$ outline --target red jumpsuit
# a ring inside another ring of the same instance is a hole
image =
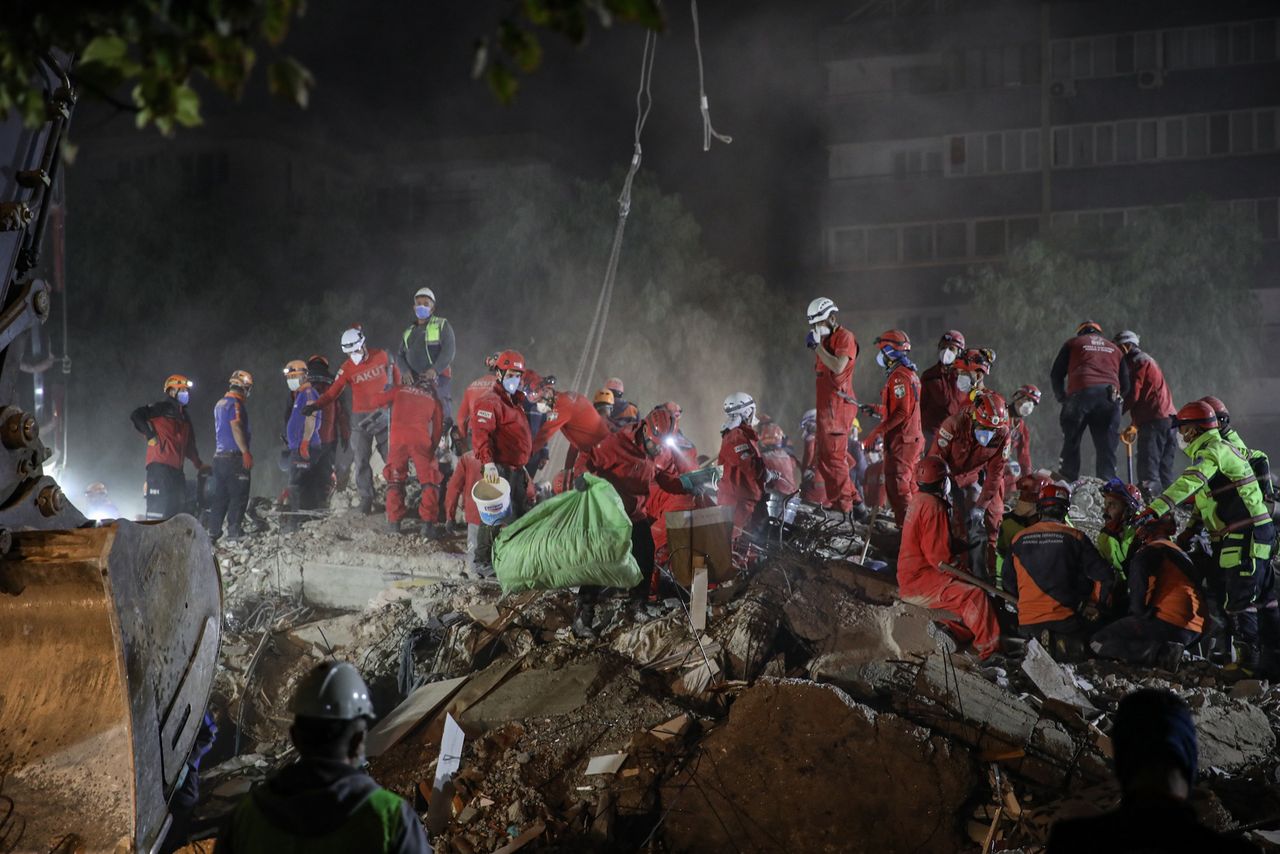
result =
[[[942,499],[930,493],[918,492],[911,500],[904,521],[897,567],[897,575],[900,597],[909,603],[952,612],[960,618],[960,622],[943,622],[949,631],[962,642],[971,640],[976,651],[985,659],[999,650],[1000,633],[994,611],[985,593],[979,588],[942,571],[939,564],[953,562],[948,507]]]
[[[864,448],[872,448],[877,437],[882,436],[884,440],[883,472],[885,493],[898,525],[903,526],[907,507],[916,491],[916,466],[922,455],[924,441],[921,425],[920,398],[920,381],[913,368],[898,363],[889,374],[882,392],[882,401],[877,413],[883,419],[864,439]]]
[[[652,484],[656,481],[665,490],[675,493],[683,493],[679,478],[657,467],[654,460],[645,452],[641,435],[643,423],[634,423],[611,435],[593,448],[587,455],[587,470],[608,481],[618,493],[632,523],[648,519],[646,504]]]
[[[471,424],[474,454],[481,464],[491,463],[508,468],[523,466],[528,463],[531,455],[532,439],[529,422],[524,407],[524,394],[518,391],[514,396],[507,393],[498,381],[493,381],[488,392],[476,401]]]
[[[974,434],[971,410],[967,407],[943,422],[934,441],[930,454],[940,456],[947,462],[957,487],[963,489],[978,483],[980,475],[984,476],[980,493],[974,505],[984,513],[984,525],[988,537],[987,560],[988,566],[994,567],[994,550],[1003,516],[1004,470],[1010,452],[1008,427],[999,427],[988,446],[979,445]]]
[[[804,449],[801,464],[802,480],[801,499],[821,506],[826,504],[826,495],[825,484],[820,475],[816,474],[816,435],[807,435],[804,440]],[[803,473],[813,473],[807,480],[803,480]]]
[[[790,495],[796,492],[800,485],[801,477],[799,464],[791,453],[784,448],[774,448],[761,453],[767,470],[777,473],[770,486],[771,491],[784,495]]]
[[[832,373],[815,354],[817,427],[815,453],[815,472],[824,481],[828,508],[846,513],[862,500],[849,475],[847,440],[857,411],[857,403],[853,393],[853,378],[858,346],[853,333],[843,327],[836,326],[820,345],[837,357],[848,357],[848,363],[839,374]]]
[[[1016,490],[1016,482],[1019,476],[1031,473],[1030,442],[1029,429],[1024,418],[1013,416],[1011,420],[1010,449],[1009,459],[1005,468],[1005,494],[1013,494]],[[1012,463],[1017,462],[1019,471],[1015,475]]]
[[[389,522],[398,522],[406,516],[405,489],[408,478],[408,463],[412,460],[418,481],[422,488],[417,514],[423,521],[436,522],[439,508],[439,488],[442,478],[436,459],[436,452],[443,430],[443,410],[433,392],[414,385],[402,385],[373,398],[378,408],[391,405],[389,457],[384,468],[384,476],[387,482],[386,513]]]
[[[665,564],[669,557],[666,548],[668,542],[666,518],[666,513],[693,509],[698,506],[697,496],[668,491],[655,479],[651,484],[646,503],[646,512],[651,520],[651,531],[655,546],[655,563]],[[680,474],[697,469],[697,450],[691,446],[681,450],[665,448],[655,461],[656,469],[678,480]]]
[[[750,521],[764,495],[764,486],[766,467],[758,448],[758,440],[754,429],[744,423],[723,433],[718,462],[724,469],[717,490],[717,503],[721,506],[735,506],[734,533],[735,539]]]
[[[459,460],[448,482],[445,500],[445,519],[450,520],[455,519],[459,502],[463,504],[466,523],[470,525],[480,525],[482,521],[472,495],[472,489],[483,477],[483,468],[472,451],[467,451]]]
[[[938,363],[925,371],[921,377],[920,409],[922,431],[931,435],[936,433],[942,422],[968,404],[969,398],[967,393],[960,391],[956,383],[956,371],[951,367]]]
[[[472,381],[463,392],[458,411],[456,422],[463,436],[467,435],[469,428],[469,421],[474,412],[476,402],[492,388],[494,383],[494,374],[488,373]]]
[[[564,469],[574,470],[575,476],[586,469],[585,453],[612,434],[611,426],[595,409],[590,399],[574,391],[556,392],[552,411],[548,413],[533,441],[532,453],[536,454],[561,430],[570,446],[566,454]]]
[[[349,357],[342,365],[328,389],[315,401],[315,406],[322,410],[339,397],[343,390],[350,386],[352,393],[352,408],[358,422],[361,416],[375,411],[383,406],[379,401],[384,399],[384,392],[399,385],[400,378],[398,369],[386,351],[376,348],[369,348],[367,357],[357,366]]]

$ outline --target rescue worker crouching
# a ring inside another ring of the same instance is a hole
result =
[[[167,378],[164,385],[165,399],[157,403],[139,407],[131,413],[131,423],[147,440],[146,465],[146,520],[164,520],[189,509],[186,480],[183,472],[185,460],[190,460],[201,474],[210,472],[211,468],[202,462],[197,449],[194,431],[187,408],[194,383],[183,375],[175,374]]]
[[[1089,638],[1102,596],[1111,589],[1115,574],[1083,532],[1065,523],[1071,500],[1070,490],[1064,484],[1049,484],[1039,494],[1036,505],[1041,519],[1015,536],[1011,548],[1019,632],[1023,637],[1034,638],[1059,662],[1078,661],[1085,657]]]
[[[1276,538],[1275,526],[1247,454],[1223,439],[1216,411],[1204,401],[1194,401],[1177,412],[1178,444],[1192,461],[1186,470],[1134,520],[1140,526],[1171,513],[1174,507],[1191,498],[1202,523],[1208,530],[1225,594],[1224,606],[1235,650],[1235,660],[1227,666],[1228,670],[1250,675],[1258,669],[1264,648],[1272,662],[1280,642],[1280,611],[1277,604],[1271,560]]]
[[[1018,479],[1012,507],[1006,510],[1001,521],[996,548],[996,566],[995,583],[998,588],[1013,594],[1016,589],[1016,581],[1010,558],[1013,538],[1023,530],[1038,521],[1037,503],[1040,492],[1052,482],[1048,472],[1040,470],[1023,476]]]
[[[253,387],[253,378],[247,371],[237,370],[229,377],[229,390],[214,407],[215,447],[209,529],[211,539],[217,541],[223,534],[224,519],[228,540],[237,540],[244,536],[243,521],[249,498],[253,458],[250,448],[251,433],[248,413],[245,405]]]
[[[500,354],[496,364],[498,378],[492,385],[489,392],[479,399],[471,419],[473,450],[482,467],[484,480],[492,485],[505,478],[510,488],[510,520],[518,519],[526,512],[528,505],[526,466],[531,454],[532,438],[525,410],[525,396],[520,390],[525,367],[524,357],[518,351],[506,350]],[[496,526],[484,524],[478,533],[475,564],[477,572],[492,575],[492,547],[496,532]]]
[[[436,396],[442,408],[445,424],[452,424],[451,383],[452,365],[456,352],[456,342],[453,327],[445,318],[435,314],[436,298],[432,288],[422,287],[414,295],[414,323],[403,332],[401,346],[396,360],[400,375],[407,377],[421,377],[434,383]]]
[[[786,436],[781,426],[775,422],[762,427],[759,436],[759,445],[765,465],[773,475],[770,490],[781,495],[789,496],[798,492],[800,481],[799,464],[786,446]]]
[[[375,716],[367,685],[351,663],[328,661],[321,663],[301,681],[292,701],[294,720],[289,736],[300,757],[254,788],[240,801],[217,839],[216,850],[230,854],[295,851],[341,852],[377,852],[381,854],[430,854],[431,848],[421,823],[411,806],[398,796],[380,787],[364,770],[367,731]]]
[[[849,434],[859,406],[853,392],[854,367],[859,348],[855,336],[836,321],[838,307],[829,298],[816,298],[809,304],[806,317],[809,329],[806,344],[815,354],[816,393],[815,472],[824,482],[826,510],[840,517],[852,516],[856,521],[863,521],[870,515],[849,473],[848,446]]]
[[[960,622],[946,621],[942,624],[959,643],[971,643],[981,659],[986,659],[999,651],[1001,635],[994,608],[984,591],[943,570],[941,565],[954,563],[949,502],[952,491],[950,473],[944,459],[930,455],[920,462],[914,477],[920,490],[912,496],[905,518],[897,567],[897,578],[901,597],[907,602],[956,614]]]
[[[899,528],[904,524],[907,509],[916,488],[916,466],[924,451],[920,407],[920,382],[909,356],[911,345],[906,333],[897,329],[884,332],[876,339],[877,363],[888,373],[881,395],[881,404],[874,413],[882,420],[864,438],[862,444],[865,450],[872,451],[877,438],[883,437],[883,473],[885,494]]]
[[[381,407],[390,407],[389,454],[383,473],[387,484],[386,515],[388,530],[393,533],[401,533],[401,523],[407,513],[405,497],[409,463],[412,462],[421,491],[418,506],[419,523],[418,530],[423,537],[434,538],[439,534],[436,523],[440,505],[439,491],[442,475],[437,463],[436,451],[444,433],[443,405],[437,397],[434,379],[422,374],[417,375],[412,385],[400,385],[373,399]]]
[[[295,394],[286,429],[286,439],[290,460],[287,509],[281,527],[285,532],[296,531],[300,524],[300,511],[318,510],[323,505],[326,485],[321,481],[318,467],[313,465],[318,459],[321,445],[320,438],[322,415],[316,403],[319,396],[310,383],[306,363],[300,360],[292,360],[286,364],[283,372],[289,389]]]

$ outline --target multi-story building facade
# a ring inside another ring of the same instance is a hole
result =
[[[1151,207],[1178,204],[1200,193],[1242,212],[1256,222],[1264,242],[1257,286],[1267,325],[1280,325],[1280,48],[1280,8],[1273,3],[1129,0],[1123,3],[1011,0],[888,0],[867,4],[823,37],[829,165],[823,212],[824,266],[830,291],[856,294],[859,304],[926,340],[966,318],[961,298],[944,290],[946,281],[976,263],[999,260],[1010,248],[1059,224],[1091,223],[1116,228]],[[1258,388],[1277,387],[1250,403],[1257,414],[1280,411],[1280,381],[1263,378]]]

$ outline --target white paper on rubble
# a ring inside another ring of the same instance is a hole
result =
[[[449,781],[459,770],[465,738],[465,733],[450,714],[446,714],[445,724],[441,744],[433,790],[441,791],[445,783]]]

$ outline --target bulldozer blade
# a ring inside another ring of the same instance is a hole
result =
[[[123,521],[104,526],[60,531],[30,531],[14,534],[12,551],[0,561],[0,737],[0,794],[13,802],[9,827],[23,827],[15,850],[47,851],[72,834],[83,851],[150,852],[170,822],[167,807],[198,731],[215,675],[221,627],[221,584],[206,533],[191,516],[179,516],[165,522],[140,524]]]

